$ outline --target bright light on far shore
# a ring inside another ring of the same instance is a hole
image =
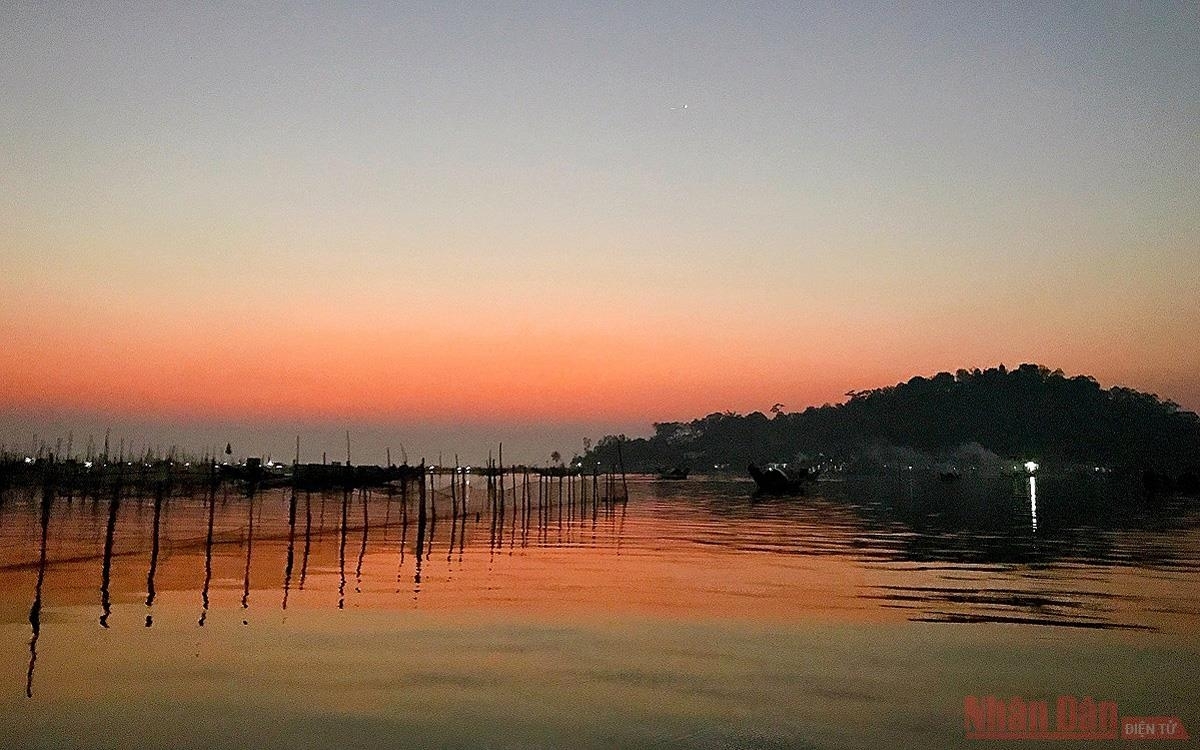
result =
[[[1026,471],[1030,474],[1034,473],[1039,469],[1039,464],[1033,461],[1028,461],[1023,464]]]

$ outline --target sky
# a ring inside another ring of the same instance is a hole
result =
[[[648,434],[652,422],[841,401],[845,393],[953,369],[1036,362],[1200,407],[1200,5],[1194,2],[1118,4],[636,3],[2,4],[0,22],[0,439],[118,430],[132,441],[204,448],[234,436],[248,453],[283,451],[303,433],[307,456],[341,446],[352,428],[368,456],[407,440],[415,452],[476,455],[508,435],[510,456],[528,461],[609,433]]]

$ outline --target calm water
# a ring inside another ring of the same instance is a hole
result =
[[[879,747],[979,746],[964,739],[962,702],[965,695],[1091,696],[1116,700],[1123,715],[1179,715],[1195,737],[1200,725],[1194,674],[1200,673],[1200,509],[1183,500],[1132,500],[1117,488],[1078,480],[924,482],[909,478],[821,483],[812,498],[752,501],[745,482],[631,482],[629,503],[609,506],[565,495],[496,507],[475,477],[464,512],[441,490],[422,525],[415,498],[385,493],[309,494],[269,491],[252,498],[229,491],[185,497],[55,498],[44,504],[42,492],[7,491],[0,514],[0,745],[19,747]]]

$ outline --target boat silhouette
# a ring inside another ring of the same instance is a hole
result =
[[[774,496],[801,495],[805,493],[806,484],[815,481],[817,472],[811,469],[789,470],[779,466],[770,466],[762,468],[752,462],[748,467],[748,471],[756,486],[756,495],[770,495]]]

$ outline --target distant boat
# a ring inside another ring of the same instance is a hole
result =
[[[939,472],[939,479],[944,482],[954,482],[960,480],[962,475],[956,470],[952,469]]]
[[[671,469],[659,470],[658,479],[663,480],[683,480],[688,478],[690,471],[687,467],[676,467]]]
[[[781,496],[786,495],[797,495],[804,494],[806,484],[815,481],[817,472],[809,469],[803,469],[796,471],[788,471],[782,468],[773,466],[763,469],[751,463],[748,467],[748,472],[756,484],[756,494]]]

